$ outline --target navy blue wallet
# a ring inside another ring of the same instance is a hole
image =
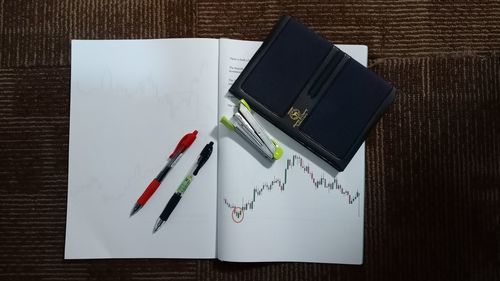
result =
[[[231,93],[237,97],[245,99],[254,110],[280,129],[340,171],[344,170],[365,139],[368,133],[395,98],[395,88],[297,20],[289,16],[283,16],[276,25],[230,89]]]

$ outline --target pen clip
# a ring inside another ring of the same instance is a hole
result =
[[[191,133],[187,133],[189,134],[184,135],[177,145],[173,152],[170,154],[169,158],[172,158],[179,154],[184,152],[187,148],[189,148],[196,138],[198,132],[199,131],[195,130]]]
[[[207,161],[212,153],[213,149],[213,145],[214,143],[212,141],[204,147],[199,156],[195,170],[194,169],[193,174],[195,177],[201,168]]]

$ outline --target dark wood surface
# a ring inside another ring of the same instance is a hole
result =
[[[500,280],[500,1],[404,1],[388,0],[356,1],[340,0],[331,3],[327,1],[174,1],[148,0],[42,1],[0,1],[0,280],[338,280]],[[66,210],[70,81],[70,39],[114,39],[186,37],[222,37],[262,40],[280,15],[285,13],[295,16],[335,43],[365,44],[369,46],[369,67],[395,84],[399,90],[395,103],[368,137],[367,148],[364,266],[352,266],[300,263],[233,264],[210,260],[113,260],[63,261]]]

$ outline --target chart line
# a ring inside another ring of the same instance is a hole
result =
[[[357,201],[358,213],[358,218],[360,215],[360,194],[358,190],[353,194],[341,185],[335,177],[333,181],[328,181],[323,175],[319,176],[315,175],[310,166],[305,164],[302,158],[298,155],[293,155],[292,158],[286,160],[287,165],[284,171],[282,179],[275,177],[271,182],[262,184],[261,187],[257,186],[253,188],[251,199],[246,201],[242,198],[241,206],[229,202],[228,198],[224,198],[224,203],[231,211],[232,220],[236,223],[240,223],[243,219],[245,211],[254,209],[254,204],[258,197],[262,196],[266,190],[271,191],[276,188],[281,191],[284,191],[289,179],[289,172],[293,169],[298,169],[303,172],[313,184],[316,190],[321,188],[326,189],[329,191],[333,190],[337,190],[342,197],[346,198],[347,204],[351,205]]]

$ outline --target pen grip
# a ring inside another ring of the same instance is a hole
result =
[[[137,201],[138,204],[143,205],[144,205],[158,188],[161,182],[156,179],[153,179],[146,189]]]
[[[163,211],[160,215],[159,218],[164,221],[166,221],[182,197],[178,192],[175,192],[173,196],[171,197]]]

